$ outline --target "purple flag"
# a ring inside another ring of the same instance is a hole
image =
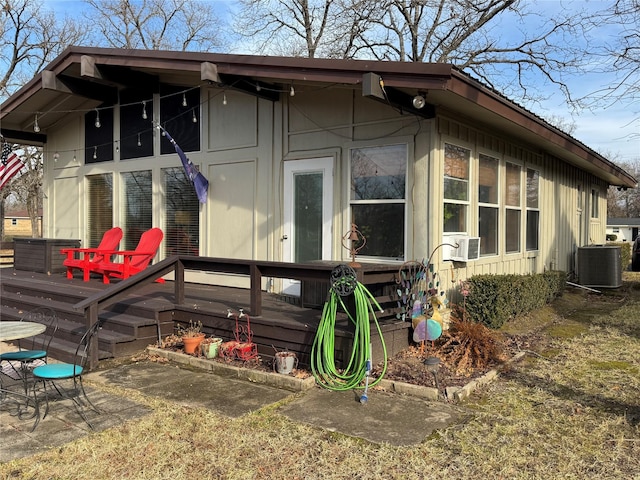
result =
[[[206,204],[208,187],[209,184],[207,179],[202,175],[191,161],[187,158],[185,154],[179,146],[166,130],[163,129],[165,135],[172,144],[181,160],[186,174],[193,185],[200,203]]]

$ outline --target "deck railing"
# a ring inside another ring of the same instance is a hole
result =
[[[98,315],[100,311],[121,300],[145,286],[170,273],[174,272],[174,303],[181,306],[185,301],[185,270],[242,275],[250,278],[250,315],[259,317],[262,313],[262,281],[263,277],[309,281],[328,281],[331,272],[340,262],[329,262],[321,261],[301,264],[282,262],[187,256],[172,256],[146,269],[99,292],[74,305],[75,309],[84,312],[87,329],[98,321]],[[364,264],[355,270],[359,282],[365,285],[390,282],[394,281],[399,265],[387,264]],[[89,368],[96,366],[98,361],[98,347],[96,341],[90,350]]]

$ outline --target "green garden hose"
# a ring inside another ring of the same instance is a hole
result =
[[[383,356],[383,370],[376,380],[367,385],[374,386],[382,379],[387,367],[387,352],[382,333],[374,311],[374,305],[381,312],[381,307],[369,291],[361,284],[354,281],[353,293],[355,301],[355,320],[344,304],[341,296],[338,292],[340,286],[333,283],[328,298],[324,306],[321,319],[311,351],[311,370],[318,384],[328,389],[338,391],[348,390],[356,388],[361,384],[367,373],[367,366],[371,359],[371,342],[369,314],[373,317],[382,346]],[[355,327],[352,352],[346,367],[340,370],[335,367],[335,329],[337,309],[338,305],[342,307]]]

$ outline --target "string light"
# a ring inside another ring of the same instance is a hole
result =
[[[223,105],[227,105],[227,100],[226,93],[223,93],[223,98],[222,103]]]
[[[99,111],[96,107],[96,113],[95,126],[96,128],[100,128],[101,126],[101,124],[99,116]]]
[[[94,151],[93,158],[94,160],[97,159],[97,146],[94,146]]]
[[[59,158],[60,154],[56,151],[53,156],[54,160],[54,162],[57,162]]]
[[[38,122],[38,115],[36,112],[35,117],[33,129],[35,133],[39,133],[40,132],[40,128]]]
[[[256,91],[259,92],[260,92],[262,88],[259,83],[256,83]]]
[[[183,93],[182,105],[183,107],[187,107],[187,104],[186,95],[187,94]]]
[[[197,123],[197,118],[195,113],[195,109],[193,109],[192,112],[193,116],[192,117],[192,121],[193,123]]]
[[[142,117],[145,121],[148,117],[147,118],[146,105],[146,101],[143,101],[142,103],[143,107],[142,112]]]
[[[140,147],[142,146],[141,139],[141,135],[139,132],[137,135],[138,138],[137,142],[137,146]]]
[[[289,94],[291,98],[295,96],[295,90],[293,85],[291,85]]]
[[[116,153],[119,153],[120,149],[119,148],[119,142],[117,139],[115,142],[115,149]]]
[[[73,162],[76,163],[77,163],[76,152],[74,149]]]

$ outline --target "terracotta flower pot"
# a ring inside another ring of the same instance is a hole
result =
[[[185,353],[190,354],[194,354],[196,350],[204,338],[206,334],[202,334],[194,337],[184,337],[182,338],[184,346]]]

